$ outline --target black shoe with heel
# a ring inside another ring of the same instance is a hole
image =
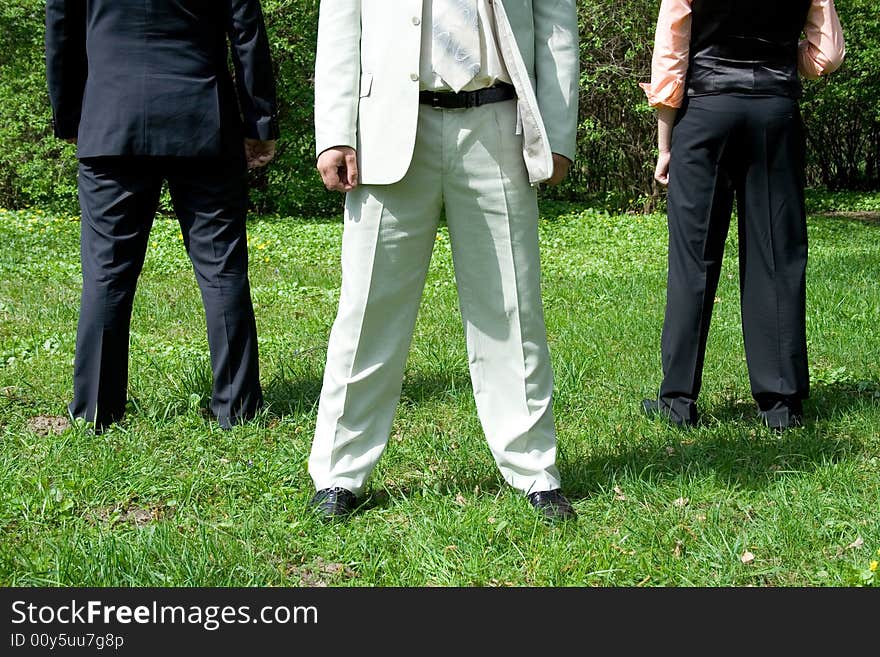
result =
[[[324,520],[333,520],[342,519],[354,512],[358,505],[357,497],[350,490],[340,487],[333,487],[318,490],[309,502],[309,507]]]
[[[782,432],[789,429],[802,426],[804,420],[802,403],[799,399],[782,397],[780,398],[761,398],[757,400],[758,406],[758,415],[764,425],[777,432]]]
[[[577,515],[573,507],[570,502],[565,496],[559,488],[546,491],[539,491],[528,494],[529,501],[532,505],[543,517],[547,521],[551,523],[576,519]]]

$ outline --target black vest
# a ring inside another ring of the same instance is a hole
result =
[[[798,45],[812,0],[692,0],[692,27],[688,76],[688,95],[695,95],[731,92],[800,97],[801,85],[798,73]]]

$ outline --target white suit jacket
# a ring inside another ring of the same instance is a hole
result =
[[[321,0],[315,74],[315,131],[317,155],[334,146],[350,146],[358,151],[360,182],[364,184],[389,184],[399,181],[409,168],[415,142],[419,105],[422,0]],[[543,182],[553,174],[552,152],[574,160],[576,139],[579,73],[578,32],[575,0],[494,0],[496,26],[501,53],[518,95],[518,108],[524,140],[523,154],[531,183]]]

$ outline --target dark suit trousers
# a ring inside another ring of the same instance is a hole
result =
[[[174,207],[201,292],[206,317],[213,376],[211,409],[222,426],[228,427],[252,416],[263,403],[259,380],[257,336],[249,283],[246,232],[247,194],[246,167],[242,158],[107,157],[81,160],[79,174],[79,193],[82,212],[81,249],[83,283],[74,368],[74,396],[69,408],[71,416],[84,418],[101,428],[123,416],[127,399],[130,319],[137,280],[143,266],[151,227],[158,205],[163,181],[167,180]]]
[[[662,340],[663,379],[659,398],[686,418],[694,409],[701,386],[707,338],[734,200],[738,217],[740,296],[743,337],[751,391],[762,412],[782,404],[796,409],[809,392],[805,320],[807,239],[804,199],[804,134],[797,101],[786,97],[721,94],[691,97],[679,113],[673,132],[668,199],[669,244],[667,298]]]

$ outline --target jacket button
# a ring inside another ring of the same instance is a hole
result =
[[[413,25],[417,26],[420,25],[421,21],[419,17],[413,17],[412,20]]]
[[[415,73],[413,73],[410,75],[410,79],[413,81],[418,81],[419,79],[419,75]]]

